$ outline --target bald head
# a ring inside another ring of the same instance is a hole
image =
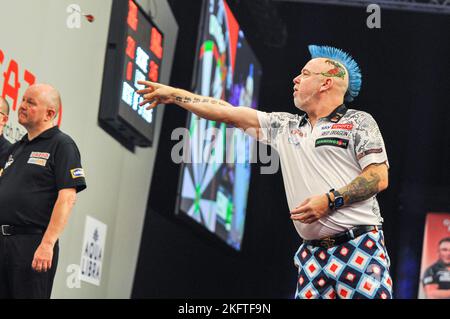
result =
[[[57,116],[59,112],[61,105],[61,100],[60,93],[52,86],[48,84],[45,84],[41,83],[39,84],[35,84],[29,87],[27,90],[33,91],[41,101],[43,103],[47,106],[47,107],[52,108],[55,110],[55,116]]]
[[[2,97],[0,97],[0,112],[2,112],[4,114],[9,115],[9,109],[10,111],[9,103]]]
[[[28,87],[24,93],[21,103],[18,110],[18,122],[27,129],[29,136],[42,132],[54,126],[54,121],[61,107],[61,100],[59,92],[52,86],[48,84],[35,84]]]
[[[330,105],[335,106],[343,103],[344,99],[349,83],[349,76],[345,67],[337,61],[326,58],[313,58],[305,65],[298,76],[293,79],[294,85],[294,104],[303,111],[310,112],[317,110],[317,106],[326,105]]]

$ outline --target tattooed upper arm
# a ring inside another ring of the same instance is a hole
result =
[[[371,164],[364,168],[363,172],[365,172],[369,170],[376,169],[382,169],[380,170],[386,169],[387,172],[388,166],[387,167],[386,162],[381,162],[383,163],[375,163]]]

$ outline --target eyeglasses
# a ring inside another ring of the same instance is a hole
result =
[[[0,111],[0,114],[7,116],[7,114],[5,114],[5,113]]]

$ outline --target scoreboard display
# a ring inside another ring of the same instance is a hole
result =
[[[143,11],[135,1],[114,0],[112,10],[105,61],[99,117],[99,124],[110,134],[131,151],[136,146],[146,147],[152,145],[156,113],[156,109],[147,110],[139,105],[143,98],[135,91],[144,88],[136,82],[142,80],[159,81],[164,50],[163,45],[163,35],[147,14]]]

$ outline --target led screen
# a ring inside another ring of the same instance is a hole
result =
[[[204,120],[192,114],[188,120],[188,124],[191,150],[190,163],[185,163],[182,169],[178,202],[179,212],[193,219],[234,248],[240,250],[243,238],[251,167],[252,151],[255,141],[240,130],[218,122]],[[248,43],[242,30],[225,1],[219,0],[208,0],[204,2],[197,52],[194,85],[196,93],[225,100],[236,106],[248,106],[256,109],[262,72],[260,64]]]
[[[109,34],[102,93],[102,100],[100,112],[100,120],[111,128],[117,136],[118,135],[133,145],[148,146],[152,144],[156,109],[148,110],[138,105],[143,99],[135,90],[144,88],[136,82],[142,80],[158,81],[163,57],[163,35],[150,19],[133,0],[126,1],[115,0],[113,4]],[[111,92],[118,92],[117,96]]]

